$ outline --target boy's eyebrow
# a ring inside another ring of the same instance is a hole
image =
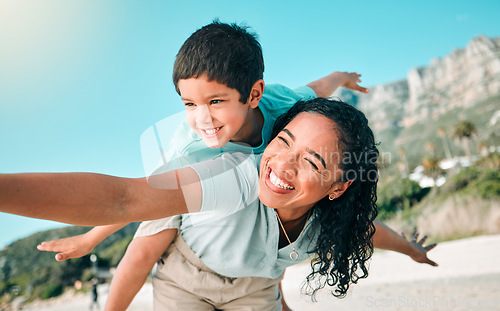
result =
[[[215,93],[217,94],[212,94],[208,96],[209,98],[222,97],[228,96],[228,93]]]
[[[213,99],[214,98],[221,97],[225,97],[229,95],[228,93],[218,93],[214,94],[211,94],[206,97],[207,98]],[[187,101],[191,101],[192,100],[186,97],[181,96],[181,100]]]
[[[326,169],[326,165],[325,161],[319,154],[315,152],[311,149],[307,148],[306,150],[319,160],[322,164],[325,169]]]

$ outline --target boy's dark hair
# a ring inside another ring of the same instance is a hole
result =
[[[239,91],[241,103],[245,103],[249,96],[253,84],[258,80],[263,78],[264,64],[261,46],[257,39],[257,35],[249,32],[247,27],[231,24],[225,24],[216,20],[194,32],[184,43],[177,54],[173,71],[173,80],[176,90],[180,94],[177,82],[181,79],[198,78],[201,74],[206,74],[209,80],[213,80]]]

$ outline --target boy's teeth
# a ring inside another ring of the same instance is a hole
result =
[[[203,130],[208,134],[211,135],[216,133],[220,128],[219,126],[219,128],[211,129],[207,129]]]
[[[271,170],[269,177],[272,184],[280,188],[287,190],[293,190],[294,188],[286,184],[274,174],[275,173]]]

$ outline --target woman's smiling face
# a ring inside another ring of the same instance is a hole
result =
[[[306,212],[318,201],[329,194],[340,195],[339,189],[343,183],[339,181],[343,172],[339,169],[338,164],[341,159],[341,152],[338,148],[339,134],[334,121],[322,115],[308,112],[302,112],[295,117],[270,143],[263,154],[260,167],[259,188],[259,197],[262,203],[269,207],[281,210],[296,210],[297,214]]]

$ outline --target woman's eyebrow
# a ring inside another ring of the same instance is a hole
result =
[[[324,159],[317,153],[311,149],[309,148],[306,149],[306,150],[320,161],[325,169],[326,169],[326,163]]]
[[[287,129],[283,129],[282,131],[288,134],[293,141],[295,141],[295,136]]]
[[[305,149],[312,155],[318,159],[321,163],[326,170],[326,163],[324,159],[317,153],[311,149],[309,148]],[[281,130],[286,133],[287,133],[292,140],[295,141],[295,137],[289,130],[285,128],[285,129]]]

